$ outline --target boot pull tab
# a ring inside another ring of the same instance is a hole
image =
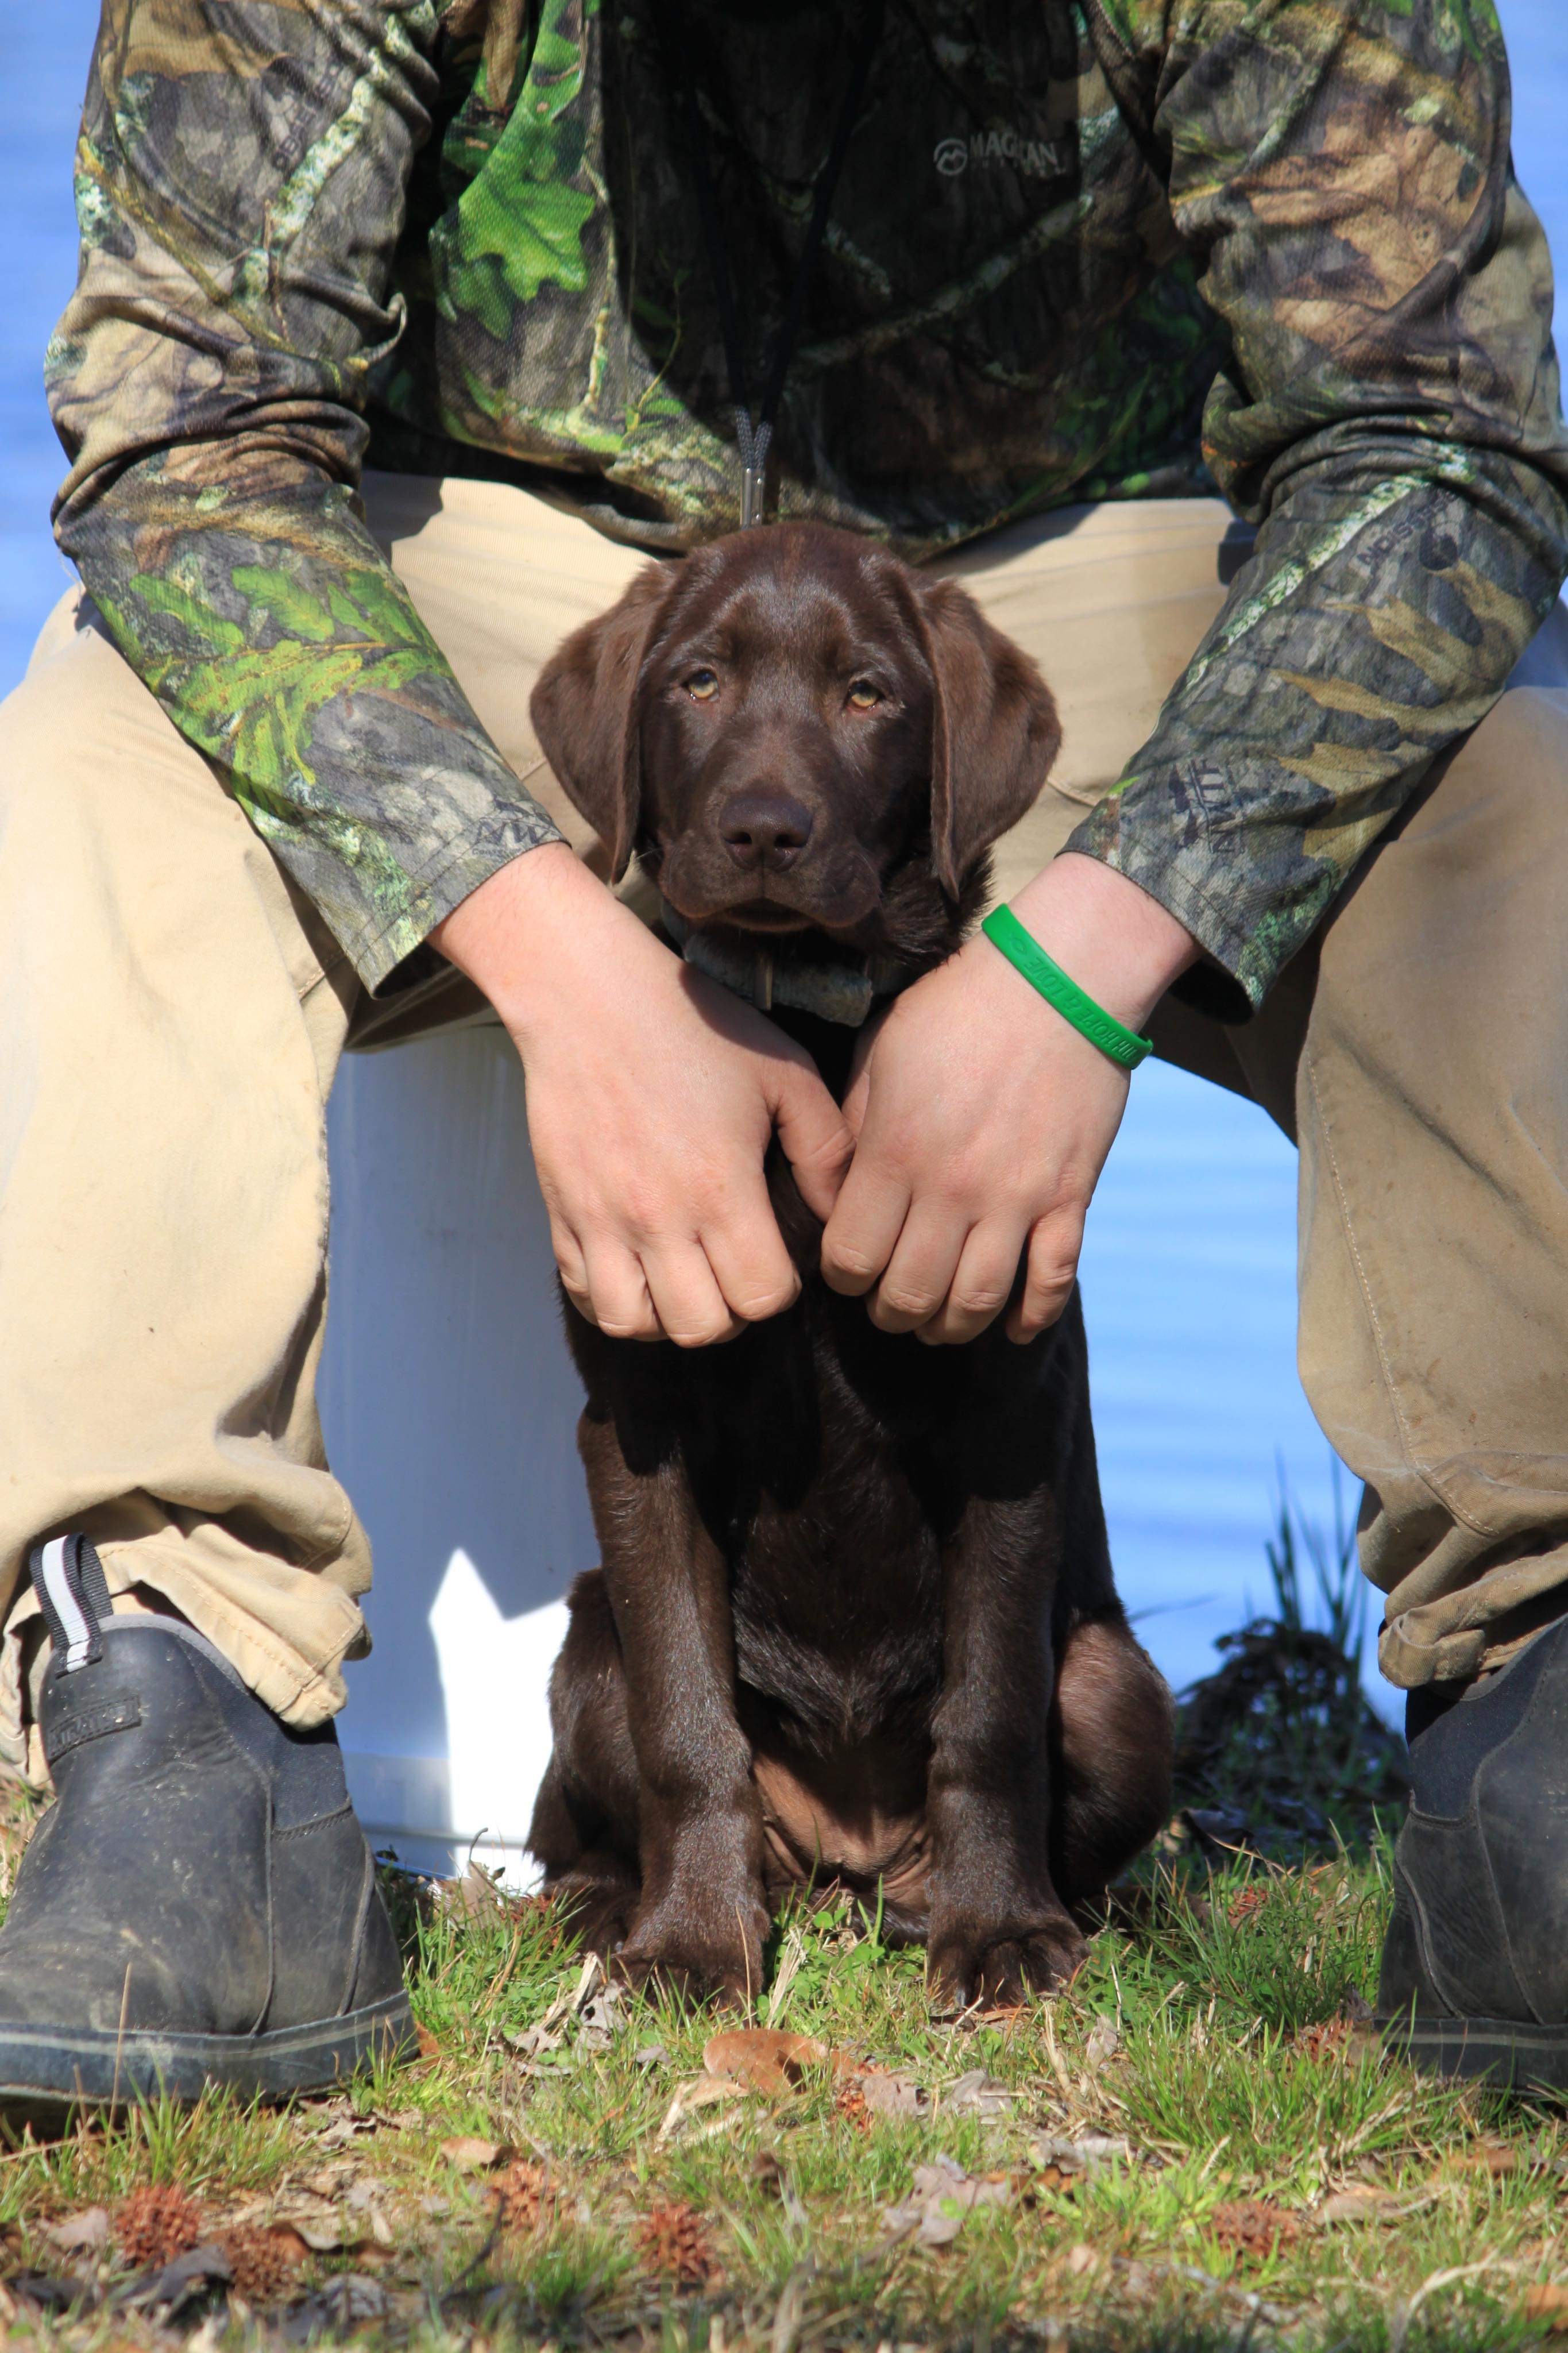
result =
[[[103,1630],[111,1618],[111,1602],[103,1569],[93,1542],[79,1534],[71,1534],[35,1546],[29,1563],[33,1584],[50,1631],[55,1653],[64,1672],[71,1673],[103,1658]]]

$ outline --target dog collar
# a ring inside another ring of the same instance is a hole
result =
[[[917,968],[898,959],[824,953],[779,955],[773,943],[760,937],[751,948],[691,926],[661,897],[661,921],[688,963],[765,1013],[782,1005],[854,1029],[862,1026],[878,1002],[899,993],[918,976]]]

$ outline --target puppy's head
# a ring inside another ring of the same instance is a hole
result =
[[[989,846],[1027,810],[1043,783],[1060,740],[1054,702],[1037,670],[952,582],[925,578],[872,543],[817,525],[786,523],[730,535],[677,562],[649,565],[610,611],[571,635],[542,672],[531,703],[537,737],[558,778],[609,849],[617,880],[637,849],[669,905],[689,927],[755,934],[823,934],[858,952],[929,963],[950,952],[984,893]]]

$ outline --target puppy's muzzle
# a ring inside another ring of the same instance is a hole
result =
[[[759,875],[784,872],[793,866],[809,844],[814,828],[813,813],[800,801],[784,793],[749,789],[732,793],[719,810],[718,831],[731,859],[743,873]]]

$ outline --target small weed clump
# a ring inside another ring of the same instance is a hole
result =
[[[1357,1564],[1354,1532],[1335,1486],[1335,1527],[1331,1540],[1307,1522],[1282,1493],[1276,1530],[1266,1549],[1275,1608],[1217,1641],[1222,1665],[1184,1694],[1179,1707],[1176,1773],[1185,1832],[1210,1845],[1245,1844],[1256,1852],[1280,1857],[1334,1851],[1342,1840],[1363,1845],[1372,1837],[1380,1813],[1393,1815],[1408,1791],[1405,1744],[1371,1705],[1363,1683],[1369,1591]]]

